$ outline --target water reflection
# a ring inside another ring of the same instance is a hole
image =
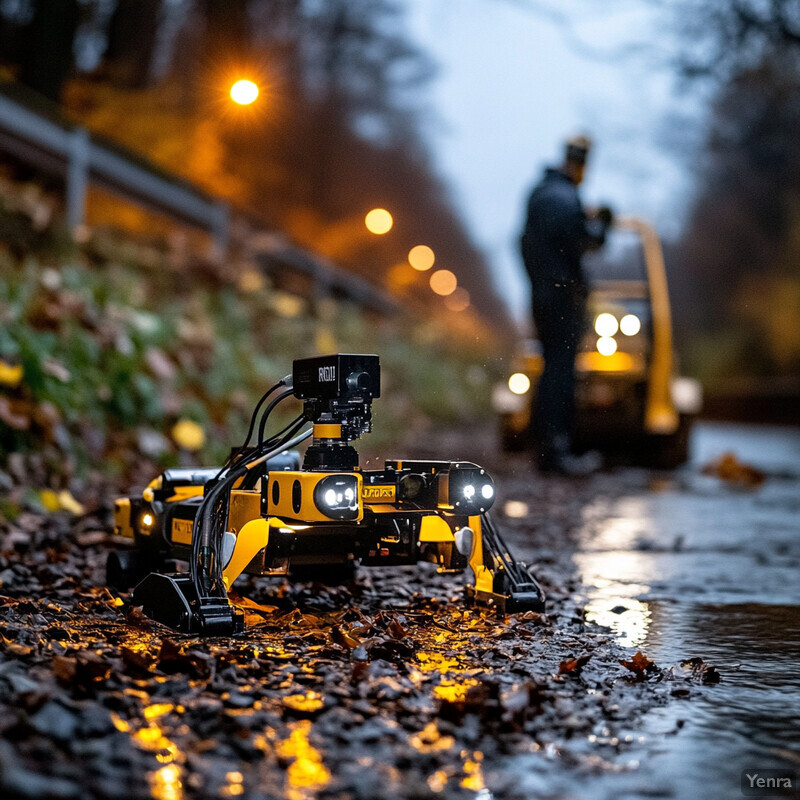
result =
[[[473,752],[462,751],[462,758],[464,758],[464,767],[463,765],[464,776],[461,781],[461,786],[466,789],[476,792],[476,800],[490,800],[491,794],[486,786],[482,768],[483,758],[483,753],[479,751],[471,751]]]
[[[156,800],[183,800],[183,791],[182,772],[180,767],[174,763],[166,765],[155,771],[148,774],[148,781],[152,796]]]
[[[607,597],[594,597],[586,606],[586,616],[587,620],[611,630],[626,646],[639,647],[646,641],[651,621],[651,612],[648,603],[631,598],[616,595]]]
[[[163,766],[156,770],[147,773],[147,779],[152,796],[156,800],[183,800],[183,769],[181,765],[185,762],[185,755],[173,741],[167,737],[158,721],[172,712],[180,713],[184,710],[182,706],[176,706],[170,703],[153,703],[144,707],[143,716],[145,724],[138,728],[115,712],[111,712],[111,718],[116,730],[130,734],[132,740],[139,749],[152,753]]]
[[[285,792],[287,800],[311,800],[330,782],[331,774],[325,766],[321,754],[310,742],[309,735],[312,725],[311,720],[302,720],[290,724],[290,736],[284,740],[276,742],[275,750],[279,757],[292,760],[287,769],[286,774]]]
[[[244,777],[242,773],[238,771],[232,771],[227,773],[226,774],[226,781],[220,792],[221,796],[226,797],[238,797],[244,793],[244,787],[243,785]]]
[[[640,599],[650,592],[651,586],[658,578],[656,561],[652,552],[639,550],[648,535],[649,525],[647,505],[639,498],[623,498],[613,509],[615,515],[607,519],[597,520],[598,509],[588,509],[587,517],[593,520],[584,533],[582,551],[573,556],[588,594],[586,609],[587,620],[608,628],[628,646],[641,646],[646,639],[651,623],[651,613],[648,603]]]
[[[466,678],[460,681],[452,680],[442,680],[441,683],[434,687],[433,696],[437,699],[444,700],[453,703],[465,702],[469,688],[479,685],[479,680],[472,678]]]

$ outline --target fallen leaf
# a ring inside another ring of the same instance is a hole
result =
[[[359,646],[361,642],[348,634],[338,625],[334,625],[330,631],[333,642],[338,645],[351,650]]]
[[[24,374],[24,370],[21,364],[12,365],[1,359],[0,360],[0,385],[6,386],[10,388],[16,388],[22,381]]]
[[[75,516],[82,516],[85,512],[83,505],[74,498],[68,490],[63,490],[58,493],[58,502],[61,509],[66,511]]]
[[[703,474],[717,477],[729,483],[743,487],[753,488],[761,485],[766,479],[765,473],[750,465],[740,461],[733,452],[726,452],[707,464],[702,469]]]
[[[46,511],[51,512],[56,512],[61,510],[61,506],[58,495],[55,491],[48,489],[43,489],[39,491],[39,500]]]
[[[180,419],[172,428],[171,433],[172,437],[179,447],[192,452],[200,450],[205,445],[205,434],[203,428],[197,423],[188,419]]]
[[[620,660],[620,664],[633,673],[636,677],[637,681],[644,681],[648,675],[658,672],[658,668],[654,662],[638,651],[630,661]]]
[[[583,668],[591,658],[593,654],[586,654],[577,658],[573,658],[562,661],[559,665],[559,675],[564,674],[578,676],[581,674]]]

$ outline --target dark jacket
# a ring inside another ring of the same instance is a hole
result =
[[[531,193],[527,208],[527,219],[521,238],[522,257],[531,281],[534,306],[539,302],[546,302],[554,290],[571,289],[570,293],[577,303],[586,297],[587,288],[581,265],[583,252],[601,246],[605,237],[605,225],[587,218],[580,200],[576,186],[566,174],[557,169],[548,168],[540,182]]]

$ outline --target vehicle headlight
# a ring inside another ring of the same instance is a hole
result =
[[[520,395],[526,394],[530,388],[531,384],[530,379],[523,373],[518,372],[513,374],[509,377],[508,384],[509,389],[515,394]]]
[[[641,320],[634,314],[626,314],[620,321],[619,326],[622,333],[627,336],[635,336],[641,329]]]
[[[314,504],[318,511],[330,519],[341,520],[350,520],[357,519],[359,515],[359,508],[358,481],[356,475],[330,475],[321,479],[314,488],[313,497]]]
[[[452,466],[449,472],[447,487],[447,503],[453,507],[458,512],[471,515],[487,511],[493,504],[495,496],[495,489],[493,481],[486,471],[477,466],[465,467]]]
[[[601,336],[598,340],[596,345],[598,352],[605,356],[613,355],[617,350],[617,343],[614,338],[607,336]]]
[[[594,329],[598,336],[603,337],[613,337],[619,329],[619,324],[615,316],[605,311],[597,316],[594,323]]]

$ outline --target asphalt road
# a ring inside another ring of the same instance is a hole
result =
[[[764,770],[784,770],[796,783],[800,770],[800,435],[799,429],[704,423],[693,432],[691,462],[672,475],[623,470],[597,475],[581,491],[588,492],[577,530],[570,532],[576,547],[572,556],[586,603],[587,620],[609,628],[620,642],[642,650],[659,665],[670,665],[698,655],[716,665],[723,679],[693,694],[693,699],[656,708],[625,733],[631,745],[587,780],[545,775],[545,780],[527,763],[518,762],[522,787],[550,796],[609,798],[734,798],[742,796],[743,774],[779,775]],[[517,515],[536,501],[519,478],[509,483],[505,507]],[[719,462],[726,452],[735,457]]]

